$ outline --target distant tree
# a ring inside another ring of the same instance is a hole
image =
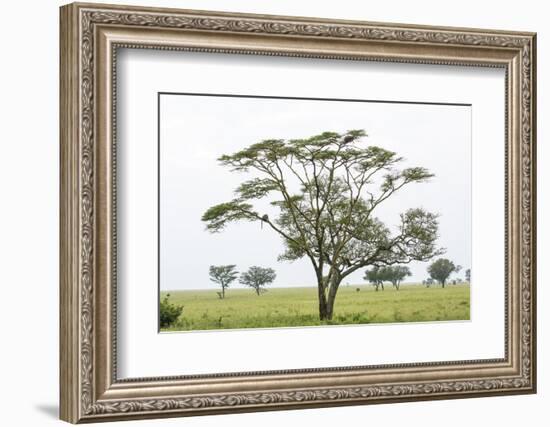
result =
[[[457,266],[451,261],[447,259],[443,258],[439,258],[431,264],[428,268],[428,272],[432,278],[442,285],[443,289],[449,277],[452,273],[460,270],[462,266]]]
[[[368,280],[374,286],[376,291],[378,291],[380,287],[384,291],[384,287],[383,283],[386,279],[383,273],[383,267],[374,267],[371,269],[365,271],[364,280]]]
[[[460,277],[455,277],[453,281],[453,285],[461,284],[462,280]],[[463,266],[457,265],[455,271],[457,273],[461,271]]]
[[[262,292],[266,292],[265,286],[272,283],[276,279],[276,274],[274,270],[270,268],[266,268],[255,266],[251,266],[247,272],[242,273],[239,279],[239,283],[252,287],[256,292],[259,296]]]
[[[469,283],[470,283],[471,277],[471,269],[466,269],[465,274],[465,280]]]
[[[160,302],[160,308],[159,312],[160,322],[160,327],[165,328],[170,327],[179,317],[183,311],[183,307],[169,302],[170,294],[166,294],[164,298]]]
[[[424,282],[428,288],[434,283],[434,281],[431,277],[425,280],[424,281]]]
[[[397,266],[392,266],[382,267],[382,275],[384,279],[390,281],[397,290],[399,290],[400,284],[405,277],[411,276],[411,270],[406,266],[395,265]]]
[[[409,267],[396,265],[397,266],[392,266],[374,267],[370,270],[366,270],[365,273],[364,279],[367,280],[375,286],[376,292],[380,288],[384,291],[384,282],[391,282],[396,289],[399,290],[400,284],[404,278],[411,275]]]
[[[236,265],[223,265],[217,266],[211,265],[209,268],[209,275],[211,281],[220,285],[222,290],[218,295],[221,299],[225,298],[225,291],[234,280],[236,280],[238,273],[235,269]]]

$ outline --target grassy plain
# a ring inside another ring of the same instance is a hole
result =
[[[316,288],[311,287],[291,288],[273,288],[259,296],[251,289],[227,289],[225,299],[219,299],[214,288],[210,290],[188,290],[161,292],[161,298],[170,293],[169,302],[183,306],[183,312],[174,326],[162,331],[177,331],[305,326],[407,322],[459,320],[470,320],[470,288],[468,284],[448,285],[444,288],[434,285],[429,288],[422,285],[402,285],[399,291],[388,285],[385,290],[376,292],[371,285],[355,285],[343,286],[339,289],[335,304],[333,319],[327,322],[321,322],[318,317]]]

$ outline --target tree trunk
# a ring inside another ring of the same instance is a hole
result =
[[[260,295],[260,287],[256,287],[255,289],[258,296]]]
[[[330,298],[330,295],[329,298],[327,302],[327,309],[326,320],[332,320],[333,314],[334,302],[334,298]]]
[[[226,298],[225,297],[225,286],[222,286],[222,299]]]
[[[443,280],[442,283],[442,288],[445,288],[445,280]]]
[[[322,281],[318,284],[318,291],[319,313],[319,317],[321,321],[326,320],[327,320],[327,304],[326,297],[324,291],[324,285]]]
[[[330,287],[328,295],[326,306],[326,320],[332,320],[333,314],[334,305],[336,296],[341,280],[339,274],[335,274],[330,283]]]

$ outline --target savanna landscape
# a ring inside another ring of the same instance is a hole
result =
[[[366,132],[360,129],[343,132],[325,132],[302,139],[266,139],[217,158],[219,165],[243,177],[233,192],[233,198],[205,207],[201,217],[205,234],[222,235],[233,223],[254,223],[259,225],[258,237],[265,232],[277,234],[282,244],[270,265],[244,267],[233,264],[210,265],[200,280],[208,285],[200,289],[161,291],[160,296],[160,331],[174,331],[311,326],[433,321],[468,320],[470,316],[470,269],[465,269],[465,278],[458,276],[463,267],[445,256],[447,249],[440,244],[440,214],[424,208],[421,200],[413,200],[416,205],[401,207],[397,224],[386,221],[380,208],[399,193],[413,190],[416,185],[428,185],[438,177],[424,166],[402,166],[404,159],[397,152],[365,143]],[[303,260],[315,282],[305,286],[282,286],[277,280],[277,265]],[[412,275],[409,264],[425,264],[425,279],[419,283],[407,279]],[[361,272],[362,282],[351,282]],[[230,262],[233,254],[228,253],[224,256]]]

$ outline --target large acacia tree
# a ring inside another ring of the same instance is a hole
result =
[[[338,288],[345,277],[366,266],[405,264],[414,260],[425,261],[442,252],[436,246],[438,226],[437,215],[420,208],[409,209],[400,215],[400,221],[393,233],[375,214],[378,207],[386,200],[409,184],[428,181],[433,175],[423,167],[395,168],[403,159],[394,152],[378,147],[365,145],[362,138],[366,136],[364,130],[354,130],[344,133],[327,132],[304,139],[285,140],[277,139],[264,140],[235,153],[221,156],[219,162],[237,172],[249,172],[254,176],[237,187],[234,199],[208,208],[202,218],[210,232],[221,232],[228,223],[236,221],[258,221],[282,237],[286,250],[279,256],[280,260],[292,261],[305,257],[310,261],[315,273],[318,289],[319,316],[321,320],[331,320]],[[277,212],[274,218],[254,207],[254,202],[269,197]]]

